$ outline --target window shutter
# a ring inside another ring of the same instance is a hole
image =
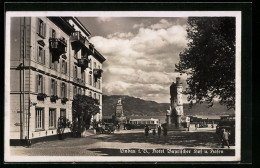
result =
[[[49,37],[52,38],[52,28],[50,28],[49,31]]]
[[[43,36],[46,37],[46,23],[44,23],[43,26]]]
[[[62,89],[63,83],[60,83],[60,97],[63,98],[61,97],[65,95],[62,95],[63,93],[62,94],[63,90]]]
[[[43,89],[43,93],[47,93],[45,91],[45,77],[42,77],[42,81]]]
[[[39,75],[36,75],[35,80],[35,85],[36,83],[35,88],[35,92],[38,93],[38,87],[39,79]]]
[[[49,67],[52,68],[52,54],[53,53],[49,52]]]
[[[39,33],[40,21],[39,17],[38,19],[37,17],[36,26],[36,33],[40,34]]]
[[[54,95],[58,96],[57,91],[57,81],[55,81],[54,91]]]
[[[45,66],[45,50],[43,50],[43,63]]]
[[[65,74],[67,74],[67,62],[65,62]]]
[[[59,66],[60,64],[60,73],[62,73],[62,69],[63,61],[60,61]]]
[[[39,54],[40,56],[39,50],[39,46],[37,46],[37,49],[36,60],[38,63]]]
[[[64,97],[68,98],[66,97],[68,97],[67,94],[67,84],[65,82],[65,93]]]
[[[50,83],[49,87],[50,85],[49,90],[49,94],[51,97],[53,89],[52,86],[53,88],[52,83],[52,79],[50,79],[49,85]]]

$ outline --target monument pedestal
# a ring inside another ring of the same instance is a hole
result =
[[[174,125],[167,125],[167,130],[170,131],[187,131],[188,129],[181,126],[182,127],[177,127]]]

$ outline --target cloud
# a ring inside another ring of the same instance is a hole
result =
[[[166,19],[162,19],[157,23],[145,26],[142,24],[132,26],[138,30],[135,34],[132,32],[119,32],[111,34],[106,37],[98,36],[93,37],[89,40],[95,44],[95,46],[107,59],[103,67],[104,68],[103,83],[103,90],[104,94],[117,94],[133,96],[143,98],[147,100],[154,100],[158,102],[169,102],[169,88],[171,84],[175,79],[178,74],[175,71],[175,65],[179,60],[179,54],[186,46],[187,42],[185,37],[186,35],[185,25],[177,25],[166,20]]]
[[[162,29],[170,27],[170,26],[173,24],[169,22],[165,19],[161,19],[159,22],[159,23],[154,24],[150,26],[152,29]]]
[[[116,33],[108,35],[109,40],[110,39],[112,38],[121,39],[125,39],[133,37],[133,33],[130,32],[126,33],[122,33],[116,32]]]

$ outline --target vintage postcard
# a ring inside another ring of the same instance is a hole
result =
[[[232,162],[241,160],[241,11],[205,11],[201,12],[179,11],[87,11],[25,12],[6,12],[5,71],[5,113],[4,156],[5,162],[192,162],[196,161],[205,162]]]

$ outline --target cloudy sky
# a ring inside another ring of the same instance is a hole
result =
[[[179,60],[179,53],[185,48],[187,43],[186,36],[186,24],[187,18],[168,18],[120,17],[86,17],[78,18],[86,28],[91,32],[92,36],[90,40],[98,50],[106,59],[103,65],[103,93],[109,95],[127,95],[161,103],[170,103],[170,98],[169,87],[179,74],[175,72],[175,65]],[[182,75],[181,77],[185,88],[186,86],[186,76]]]

